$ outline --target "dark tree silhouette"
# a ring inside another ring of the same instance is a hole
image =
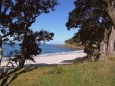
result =
[[[52,39],[54,35],[54,33],[49,33],[48,31],[42,30],[39,32],[34,32],[30,30],[29,30],[27,34],[25,35],[27,36],[24,35],[22,43],[20,44],[21,48],[21,59],[19,61],[19,68],[23,68],[25,60],[27,59],[35,62],[33,56],[33,55],[36,56],[34,55],[39,55],[41,52],[42,51],[40,47],[39,49],[39,44],[40,46],[41,42],[49,41],[52,40]]]
[[[0,42],[0,62],[1,64],[2,56],[2,43],[4,42],[8,42],[8,41],[12,44],[14,44],[16,40],[21,41],[23,40],[20,37],[23,35],[24,38],[23,41],[26,40],[29,29],[29,28],[36,20],[36,16],[37,18],[40,14],[45,13],[49,13],[52,9],[52,11],[54,10],[54,6],[58,4],[57,0],[0,0],[0,27],[1,31]],[[9,40],[9,36],[13,38],[13,40]]]
[[[107,46],[110,33],[111,33],[112,28],[115,28],[115,1],[113,0],[76,0],[74,3],[75,7],[76,8],[72,10],[69,14],[69,18],[67,23],[66,24],[66,25],[68,29],[75,28],[80,28],[80,30],[74,35],[75,37],[73,38],[75,38],[79,37],[81,42],[82,42],[82,45],[86,47],[85,48],[84,51],[86,52],[88,57],[92,59],[96,58],[95,59],[97,60],[100,56],[103,53],[100,53],[100,49],[104,44],[105,42],[106,46]]]

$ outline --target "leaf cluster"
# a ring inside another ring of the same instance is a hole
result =
[[[9,35],[14,37],[14,35],[20,35],[24,33],[24,31],[28,29],[28,27],[30,27],[35,21],[37,16],[38,17],[40,14],[45,13],[49,13],[52,9],[54,12],[54,6],[58,4],[59,3],[55,0],[1,0],[0,3],[0,27],[2,35],[2,38],[4,38],[6,39],[5,40],[8,41],[7,39],[9,38],[6,38],[5,37],[9,36]]]
[[[57,0],[0,0],[0,27],[1,33],[2,43],[10,43],[10,45],[12,45],[19,41],[21,48],[21,53],[23,57],[23,58],[27,59],[31,58],[31,55],[36,55],[41,53],[41,48],[40,50],[39,46],[42,40],[43,42],[52,40],[54,33],[51,33],[47,31],[43,30],[42,30],[38,32],[33,32],[30,28],[31,25],[35,22],[37,17],[43,13],[49,13],[50,11],[54,11],[55,7],[55,5],[59,5],[58,4]]]
[[[43,30],[42,30],[38,32],[34,32],[30,30],[26,35],[25,37],[24,35],[24,38],[21,44],[20,43],[21,49],[21,54],[25,56],[25,60],[26,59],[32,58],[33,55],[39,55],[41,52],[42,51],[40,47],[39,49],[39,44],[40,46],[41,42],[44,42],[52,40],[52,39],[54,35],[54,33]]]
[[[93,52],[97,49],[98,51],[100,48],[100,43],[104,40],[105,34],[104,34],[106,30],[109,30],[111,28],[112,24],[111,20],[108,14],[108,5],[112,3],[112,0],[111,1],[109,0],[76,0],[74,3],[75,7],[76,8],[72,10],[69,14],[68,23],[67,21],[66,26],[68,29],[69,31],[72,28],[80,28],[76,34],[75,33],[74,38],[79,38],[82,43],[82,45],[84,45],[85,46],[87,51],[85,52],[88,53]]]

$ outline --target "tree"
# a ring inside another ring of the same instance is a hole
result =
[[[40,46],[41,42],[49,41],[52,40],[52,39],[54,35],[55,34],[51,32],[49,33],[48,31],[42,30],[38,32],[33,32],[32,30],[28,29],[29,30],[27,34],[26,32],[26,36],[24,35],[22,43],[20,44],[21,48],[21,52],[19,53],[21,53],[21,57],[19,61],[19,68],[23,68],[24,66],[24,65],[26,59],[34,61],[33,55],[34,56],[39,55],[41,53],[42,49],[40,47],[39,49],[39,44]]]
[[[23,68],[26,59],[27,59],[35,61],[34,60],[32,57],[33,55],[37,55],[41,53],[41,48],[40,50],[39,46],[42,40],[43,42],[48,41],[53,39],[54,33],[53,33],[43,30],[35,32],[33,32],[30,28],[31,25],[35,22],[37,17],[43,13],[49,13],[49,12],[54,10],[55,5],[59,4],[58,3],[57,0],[1,0],[0,3],[0,21],[1,33],[3,33],[3,35],[1,37],[1,41],[2,43],[4,39],[6,43],[7,41],[8,43],[8,38],[9,36],[13,38],[11,39],[9,39],[10,44],[14,44],[16,40],[17,41],[22,42],[20,43],[21,49],[20,55],[19,53],[16,58],[10,60],[15,61],[19,60],[19,67],[18,67],[15,69],[8,72],[7,71],[3,73],[0,75],[0,79],[4,79],[3,80],[2,84],[5,84],[7,80],[9,75],[14,73],[22,68]],[[11,5],[8,4],[11,3]]]
[[[86,52],[88,57],[91,59],[94,57],[97,61],[102,54],[100,51],[101,47],[104,45],[108,45],[109,36],[112,30],[112,28],[115,28],[115,8],[114,10],[115,6],[115,1],[113,0],[76,0],[74,3],[75,7],[76,8],[69,13],[69,18],[67,23],[66,24],[66,25],[68,29],[75,28],[80,28],[80,30],[75,35],[75,37],[79,36],[83,46],[85,46],[85,47],[84,51]],[[107,52],[107,47],[105,48],[106,50]]]
[[[31,25],[31,24],[35,22],[36,17],[37,17],[42,13],[49,13],[51,8],[51,10],[54,10],[54,6],[57,5],[57,1],[55,0],[50,0],[52,1],[47,0],[45,1],[41,0],[41,1],[36,0],[30,1],[26,0],[28,1],[24,1],[23,5],[22,3],[21,6],[21,13],[20,12],[20,11],[15,13],[18,13],[23,14],[24,15],[19,15],[17,18],[18,24],[17,22],[11,25],[11,28],[19,28],[17,29],[21,31],[16,32],[15,30],[16,34],[17,37],[14,38],[18,38],[16,39],[20,40],[19,38],[23,33],[23,40],[21,45],[23,46],[22,53],[22,57],[20,62],[19,62],[21,69],[24,65],[25,59],[28,59],[26,58],[30,59],[27,57],[31,57],[26,55],[30,53],[27,53],[27,49],[24,49],[24,47],[27,48],[27,47],[23,45],[27,45],[27,42],[24,41],[27,41],[29,32],[30,31],[29,28]],[[44,35],[45,35],[47,34],[48,37],[48,33],[49,32],[44,31],[42,31],[46,33]],[[41,38],[44,39],[45,39],[45,37]],[[22,31],[21,29],[22,27]],[[49,38],[48,40],[50,40]],[[42,41],[41,39],[40,41]],[[50,34],[49,35],[50,37]]]
[[[16,39],[17,40],[20,40],[16,38],[18,38],[22,35],[25,35],[26,36],[27,32],[29,28],[35,21],[36,17],[37,17],[41,14],[44,13],[48,13],[52,10],[54,10],[54,6],[58,4],[59,3],[55,0],[1,0],[0,3],[0,23],[1,33],[2,33],[0,37],[1,38],[0,41],[1,45],[0,43],[0,63],[1,65],[2,55],[2,43],[3,41],[8,42],[8,37],[11,36],[15,39],[13,40],[9,40],[10,43],[14,43]],[[27,37],[25,37],[23,37],[25,38]]]

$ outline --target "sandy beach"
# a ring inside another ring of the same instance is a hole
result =
[[[82,57],[87,55],[81,50],[79,51],[78,51],[67,53],[58,54],[48,55],[43,55],[35,56],[34,58],[36,62],[31,62],[33,61],[26,60],[26,63],[24,64],[50,64],[48,65],[53,64],[69,64],[63,61],[72,60],[78,58],[82,58]],[[1,66],[5,66],[7,63],[7,61],[2,61]],[[11,64],[8,65],[11,66]]]

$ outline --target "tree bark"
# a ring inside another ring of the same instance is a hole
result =
[[[23,68],[25,63],[25,58],[22,56],[19,61],[19,69]]]
[[[23,68],[25,63],[25,59],[27,55],[26,56],[27,53],[26,48],[25,44],[26,46],[27,35],[25,31],[24,34],[23,44],[22,47],[23,45],[22,52],[23,50],[22,55],[19,61],[19,68]]]
[[[108,46],[109,38],[111,37],[109,37],[111,33],[111,29],[112,31],[111,27],[109,30],[105,29],[104,34],[104,38],[102,42],[100,44],[100,56],[102,59],[107,56],[108,50]]]
[[[112,2],[110,3],[112,4],[108,3],[107,13],[111,21],[112,25],[111,29],[110,27],[108,31],[105,29],[104,35],[104,39],[101,43],[100,46],[101,44],[100,48],[101,58],[103,59],[105,57],[109,57],[110,55],[110,51],[111,53],[110,48],[111,46],[110,45],[111,39],[110,41],[110,36],[112,32],[112,28],[114,28],[115,30],[115,10],[114,3],[115,5],[114,1]]]
[[[1,65],[2,58],[3,54],[2,45],[2,37],[0,35],[0,67]]]
[[[115,1],[111,2],[111,5],[109,2],[108,7],[107,9],[109,11],[107,12],[109,16],[114,27],[115,29],[115,2],[113,2]]]

